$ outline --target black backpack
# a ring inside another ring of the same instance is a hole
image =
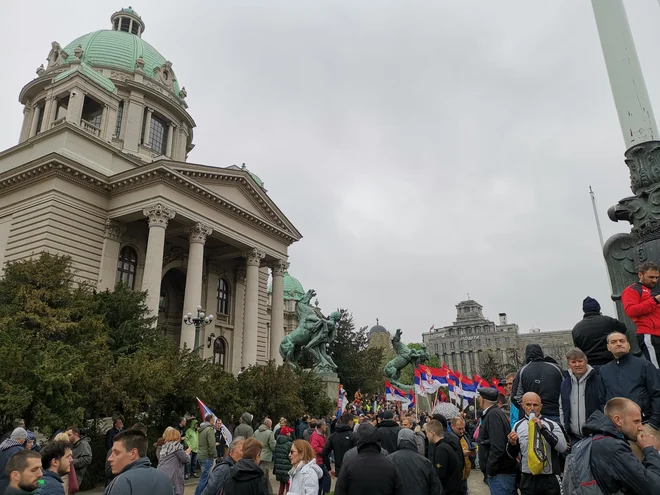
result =
[[[572,448],[571,452],[567,457],[563,476],[562,489],[563,495],[604,495],[593,474],[591,467],[591,451],[594,440],[598,438],[603,438],[603,435],[595,437],[588,437],[577,442]]]

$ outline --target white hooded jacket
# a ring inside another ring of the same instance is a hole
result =
[[[323,472],[316,462],[315,458],[306,464],[300,463],[289,471],[290,482],[287,495],[318,495],[319,489],[319,480],[323,477]]]

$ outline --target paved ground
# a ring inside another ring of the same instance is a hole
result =
[[[469,489],[471,495],[489,495],[489,491],[487,487],[483,482],[483,475],[478,471],[472,471],[469,481]],[[193,482],[186,485],[185,495],[194,495],[196,485],[196,481]],[[279,483],[271,476],[271,485],[273,489],[273,493],[277,495],[279,488]],[[103,488],[99,488],[94,490],[85,492],[80,492],[90,495],[98,495],[103,494]],[[334,488],[334,479],[333,481],[333,490]]]

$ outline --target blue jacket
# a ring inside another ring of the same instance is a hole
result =
[[[638,404],[642,411],[644,421],[648,421],[655,429],[660,428],[660,377],[658,377],[658,371],[650,361],[628,354],[617,360],[616,359],[600,368],[599,398],[601,407],[605,405],[607,401],[614,397],[622,397],[627,398]]]
[[[174,495],[174,488],[168,476],[163,472],[151,467],[151,462],[147,457],[143,457],[123,468],[121,472],[105,489],[105,495]]]
[[[37,495],[63,495],[65,494],[63,482],[60,476],[56,473],[52,471],[44,469],[42,478],[39,482],[39,486],[38,490],[34,492]]]
[[[10,439],[6,439],[0,446],[0,494],[4,493],[9,484],[9,479],[6,473],[6,469],[9,458],[21,450],[25,450],[23,446]]]
[[[593,369],[584,381],[585,409],[580,416],[582,419],[581,423],[586,423],[587,419],[597,410],[602,410],[599,397],[599,377],[598,373]],[[562,426],[567,434],[574,435],[570,427],[571,411],[572,374],[570,374],[562,381],[560,391],[563,420]]]

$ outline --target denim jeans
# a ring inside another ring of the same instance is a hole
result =
[[[197,468],[197,453],[195,452],[191,452],[190,456],[189,461],[186,465],[186,476],[190,476],[195,473],[195,472]]]
[[[494,476],[488,476],[488,485],[491,495],[516,495],[517,492],[516,487],[516,474],[501,474]]]
[[[213,458],[208,458],[199,461],[201,466],[201,473],[198,484],[195,491],[195,495],[201,495],[208,481],[211,470],[213,466],[214,460]]]

